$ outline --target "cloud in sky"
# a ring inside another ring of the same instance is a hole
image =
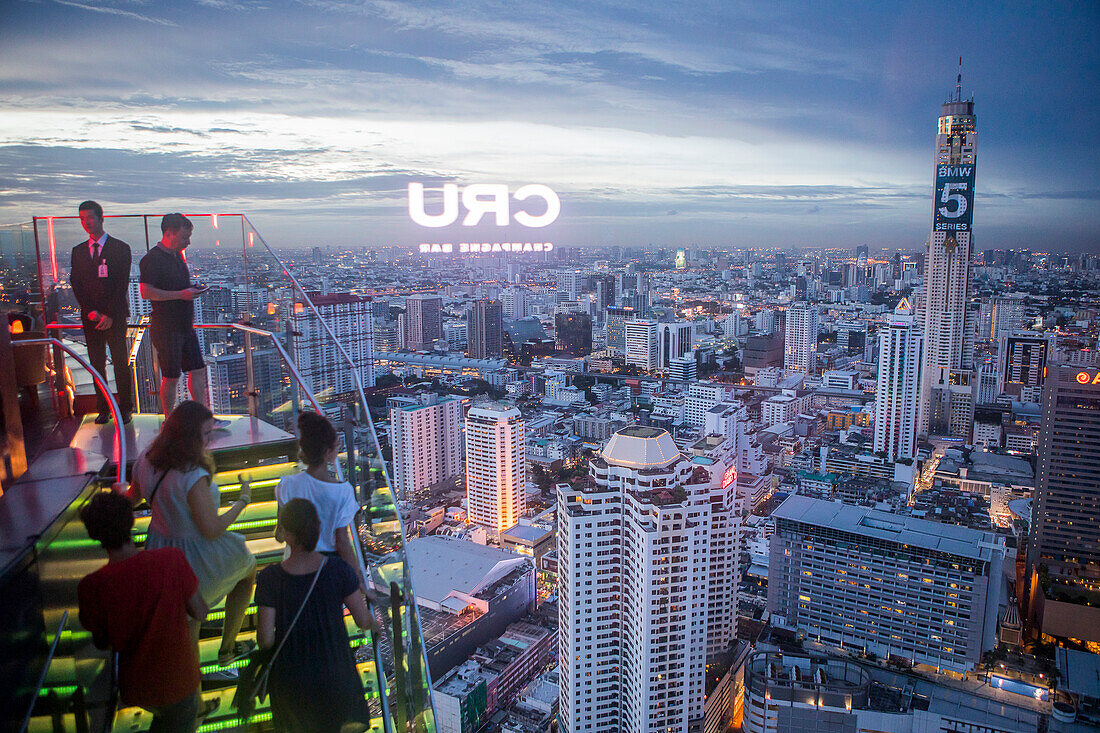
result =
[[[1028,9],[970,8],[935,2],[908,8],[698,2],[688,5],[614,2],[502,3],[311,0],[202,0],[198,2],[20,0],[0,9],[0,219],[11,221],[62,211],[91,194],[120,211],[233,207],[251,213],[275,245],[352,242],[414,244],[424,237],[403,212],[408,181],[546,183],[561,194],[564,213],[549,233],[560,243],[869,244],[917,248],[928,234],[935,117],[953,82],[955,56],[965,55],[964,88],[976,91],[979,137],[978,209],[979,246],[1034,246],[1041,231],[1044,245],[1094,249],[1100,246],[1100,215],[1095,211],[1097,158],[1097,6],[1070,3]]]

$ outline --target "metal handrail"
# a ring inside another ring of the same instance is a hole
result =
[[[68,619],[69,611],[65,610],[62,615],[61,620],[54,639],[51,645],[37,684],[31,696],[31,704],[27,711],[19,730],[20,733],[25,733],[28,729],[39,694],[45,682],[46,676],[53,659],[63,631]]]
[[[304,301],[327,333],[332,342],[336,346],[351,372],[352,378],[367,420],[375,445],[381,459],[380,445],[367,404],[364,388],[356,367],[351,357],[335,334],[328,322],[322,317],[302,286],[271,248],[246,215],[241,215],[243,219],[249,226],[266,250],[272,257],[302,296]],[[380,461],[387,486],[391,485],[384,459]]]
[[[96,386],[103,392],[111,410],[114,420],[119,454],[117,466],[117,483],[123,483],[127,464],[126,446],[122,433],[122,412],[105,378],[71,347],[59,339],[49,337],[36,339],[22,339],[11,342],[13,346],[37,345],[50,345],[61,349],[66,352],[91,375]]]
[[[312,313],[318,320],[351,372],[353,382],[375,450],[378,455],[378,460],[386,485],[392,488],[392,484],[386,463],[382,455],[377,430],[370,412],[361,378],[351,357],[327,321],[321,315],[302,285],[286,266],[245,214],[195,214],[188,217],[214,216],[241,217],[242,225],[246,223],[254,236],[248,241],[251,246],[253,239],[257,239],[290,281]],[[408,570],[407,557],[403,552],[402,562],[404,569],[405,582],[411,595],[415,596],[411,574]],[[196,327],[231,327],[245,330],[253,327],[237,324],[196,324]],[[418,609],[414,601],[412,607],[417,633],[422,633]],[[400,511],[395,511],[396,519],[402,538],[407,537]],[[292,363],[274,336],[273,341],[288,365],[294,371]],[[422,670],[430,690],[431,686],[430,671],[425,663]],[[34,221],[50,219],[75,219],[79,217],[35,217]],[[137,218],[145,215],[112,215],[112,218]],[[428,697],[429,707],[434,718],[434,705],[429,693]],[[342,472],[337,460],[336,472],[342,480]],[[295,379],[302,384],[301,376],[295,373]],[[46,328],[61,326],[52,324]],[[258,330],[264,334],[271,334]]]
[[[324,414],[321,405],[281,344],[272,332],[249,325],[233,323],[231,324],[194,324],[195,328],[214,329],[232,329],[258,336],[270,338],[272,343],[300,388],[318,414]],[[383,668],[376,659],[376,667],[379,678],[379,687],[383,710],[388,714],[387,686],[384,682]],[[357,557],[360,575],[365,583],[369,580],[360,542],[353,542]],[[79,324],[54,324],[47,325],[47,329],[62,330],[82,328]],[[338,460],[333,462],[338,480],[344,481],[343,471]],[[392,722],[383,716],[386,731],[392,731]],[[127,324],[127,327],[148,327],[148,324]],[[28,340],[15,343],[32,343]]]
[[[244,324],[232,323],[225,324],[194,324],[194,328],[213,329],[231,329],[269,338],[295,380],[313,407],[317,413],[324,414],[319,402],[289,356],[285,349],[272,332]],[[46,329],[61,330],[67,330],[83,328],[78,324],[64,324],[54,323],[46,325]],[[344,480],[339,461],[335,461],[335,471],[340,481]],[[132,324],[127,323],[127,328],[148,328],[148,324],[144,323]],[[28,340],[14,343],[32,343]]]

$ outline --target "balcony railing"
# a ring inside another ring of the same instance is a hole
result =
[[[211,404],[216,414],[247,415],[292,433],[301,408],[327,413],[336,425],[342,442],[337,473],[353,485],[361,507],[358,531],[363,572],[386,630],[378,651],[387,730],[435,731],[429,677],[399,511],[366,400],[366,388],[373,384],[373,358],[325,319],[307,291],[243,214],[186,214],[195,226],[187,256],[193,280],[212,286],[196,303],[196,319],[208,369]],[[53,348],[45,355],[44,376],[54,403],[44,406],[42,421],[30,433],[48,434],[56,422],[68,419],[73,403],[88,398],[90,384],[69,363],[83,348],[78,308],[68,283],[70,248],[88,240],[76,216],[38,217],[28,224],[0,227],[1,301],[6,311],[25,313],[25,337],[61,339],[66,348]],[[159,240],[159,215],[105,216],[106,231],[129,244],[132,252],[130,350],[138,413],[159,413],[159,377],[146,330],[146,302],[137,297],[138,261]],[[28,436],[28,459],[35,453],[34,435]]]

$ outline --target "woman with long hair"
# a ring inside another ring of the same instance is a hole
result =
[[[247,648],[236,642],[247,610],[255,580],[256,565],[242,535],[227,530],[250,502],[249,486],[242,475],[239,499],[219,515],[220,493],[213,479],[215,471],[212,458],[206,447],[215,425],[214,416],[208,408],[194,401],[186,401],[179,404],[165,420],[158,435],[134,465],[129,497],[135,504],[144,499],[150,506],[151,516],[146,548],[177,547],[182,551],[199,580],[199,589],[208,607],[212,608],[225,599],[225,613],[218,661],[223,667],[247,652]],[[196,641],[199,628],[195,625],[192,630]]]
[[[276,648],[268,682],[275,733],[337,733],[350,723],[359,723],[356,729],[361,731],[370,720],[361,682],[349,642],[343,615],[345,606],[361,629],[373,629],[373,622],[355,570],[339,557],[326,556],[315,550],[322,527],[315,506],[307,499],[293,498],[283,506],[280,522],[290,553],[281,563],[265,567],[258,575],[256,591],[258,643],[261,649]]]
[[[305,471],[281,478],[275,490],[275,496],[280,510],[293,498],[307,499],[315,506],[321,523],[321,529],[316,549],[326,555],[339,556],[354,568],[359,567],[354,547],[354,518],[359,509],[352,486],[346,481],[337,480],[328,467],[335,461],[338,451],[338,435],[331,422],[323,415],[307,411],[300,414],[298,419],[300,460],[305,466]],[[283,540],[281,524],[276,529],[276,539]]]

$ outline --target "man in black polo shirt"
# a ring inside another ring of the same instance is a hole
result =
[[[151,302],[150,333],[162,376],[160,391],[162,409],[166,417],[175,406],[178,380],[182,372],[187,372],[189,389],[193,399],[209,407],[204,359],[194,327],[194,300],[206,291],[206,286],[192,286],[187,265],[183,258],[183,252],[189,244],[193,226],[180,212],[164,215],[161,222],[162,240],[144,256],[140,263],[140,295]]]

